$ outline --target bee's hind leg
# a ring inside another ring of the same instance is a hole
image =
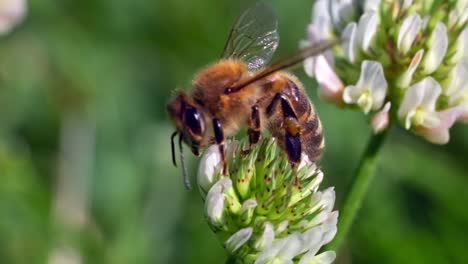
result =
[[[301,132],[302,128],[293,108],[288,99],[284,94],[277,93],[270,104],[267,108],[267,115],[270,116],[275,112],[273,110],[277,107],[279,103],[281,107],[283,115],[283,128],[285,131],[284,136],[285,134],[285,146],[289,161],[294,165],[299,163],[301,158],[302,151],[301,140]]]
[[[259,141],[260,137],[261,129],[261,125],[260,114],[258,105],[253,105],[252,108],[251,116],[249,120],[248,127],[249,145],[249,149],[245,150],[244,151],[245,154],[249,153],[250,151],[253,147]]]
[[[214,120],[213,118],[213,127],[215,138],[215,142],[218,146],[223,166],[223,170],[222,171],[223,175],[227,175],[227,164],[225,155],[224,144],[224,134],[222,126],[219,120],[215,118]]]

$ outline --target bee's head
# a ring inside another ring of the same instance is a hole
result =
[[[192,152],[196,155],[200,155],[200,144],[204,137],[205,132],[206,128],[205,121],[203,113],[198,105],[190,98],[184,93],[180,93],[168,103],[168,111],[171,117],[177,128],[177,132],[181,138],[180,139],[187,143],[191,148]]]

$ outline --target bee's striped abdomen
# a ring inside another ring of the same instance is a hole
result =
[[[280,76],[286,80],[282,92],[288,99],[295,112],[301,128],[301,132],[300,137],[302,153],[306,154],[311,161],[316,162],[320,157],[324,148],[324,141],[322,125],[318,115],[303,88],[302,84],[295,77],[285,74]],[[284,137],[285,135],[283,129],[281,129],[281,120],[280,115],[273,115],[269,122],[273,121],[270,125],[270,131],[272,132],[273,136],[277,138],[281,147],[285,149]]]

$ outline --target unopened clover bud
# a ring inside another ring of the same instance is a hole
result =
[[[431,35],[429,42],[429,48],[427,53],[423,61],[423,72],[426,74],[430,74],[434,72],[441,63],[446,54],[448,46],[448,39],[446,26],[442,22],[438,22],[435,27]]]
[[[362,15],[357,26],[357,37],[363,51],[367,53],[377,32],[378,22],[378,17],[376,12],[370,11]]]
[[[383,108],[372,117],[371,121],[371,125],[375,134],[381,133],[383,131],[388,127],[389,123],[389,111],[391,106],[391,102],[387,102]]]
[[[198,170],[198,174],[197,178],[199,189],[203,196],[206,196],[206,194],[218,179],[217,177],[217,172],[220,168],[221,156],[219,152],[219,148],[215,145],[212,145],[205,150],[205,154],[202,156]]]
[[[443,92],[448,98],[448,102],[449,106],[453,106],[458,104],[465,91],[468,90],[468,61],[462,60],[454,67],[450,73],[448,85],[447,85]]]
[[[356,62],[356,57],[358,52],[357,33],[357,23],[353,22],[347,25],[343,32],[343,48],[346,56],[348,60],[352,63]]]
[[[225,243],[226,249],[230,254],[234,253],[249,240],[252,235],[253,231],[253,227],[249,227],[241,229],[232,235]]]
[[[205,207],[205,211],[208,218],[210,222],[214,225],[219,225],[223,224],[224,218],[225,204],[225,200],[224,189],[232,186],[232,183],[230,179],[222,179],[215,184],[209,191],[206,197]]]
[[[453,56],[448,60],[452,63],[456,63],[463,59],[467,60],[468,58],[468,28],[465,28],[459,35],[456,42],[455,49]]]
[[[422,49],[417,52],[416,53],[412,59],[408,67],[399,79],[397,83],[398,87],[403,88],[407,88],[413,80],[413,76],[421,61],[424,55],[424,50]]]
[[[406,54],[411,47],[413,42],[415,39],[417,34],[420,29],[422,23],[422,19],[419,15],[415,13],[406,18],[400,28],[398,36],[397,46],[400,51],[404,54]]]

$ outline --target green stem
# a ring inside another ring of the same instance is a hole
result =
[[[350,228],[357,213],[361,206],[363,200],[374,174],[377,163],[377,158],[390,129],[390,125],[386,130],[381,133],[376,135],[372,135],[370,139],[364,154],[361,159],[358,167],[355,173],[354,182],[347,196],[343,207],[340,213],[338,227],[338,232],[334,240],[327,246],[327,250],[332,250],[337,251],[349,231]]]
[[[226,261],[225,264],[235,264],[236,262],[236,258],[232,255],[230,255]]]

